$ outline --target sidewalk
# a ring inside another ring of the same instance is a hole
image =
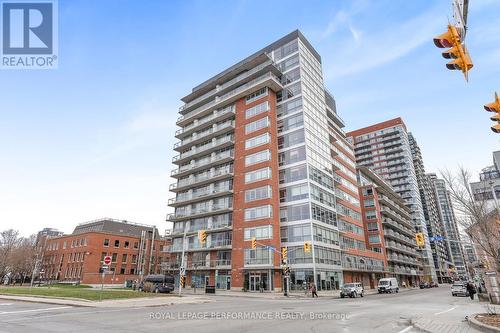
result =
[[[152,297],[136,298],[98,301],[91,301],[78,299],[60,298],[37,296],[26,296],[4,295],[0,295],[0,300],[11,300],[28,302],[52,304],[72,306],[83,307],[112,308],[129,307],[141,307],[164,306],[179,304],[194,304],[211,302],[214,301],[206,297],[190,295],[185,297],[178,297],[177,295]]]
[[[420,316],[411,320],[411,324],[416,328],[424,332],[433,333],[442,333],[446,332],[461,333],[470,333],[483,332],[472,327],[467,321],[466,317],[470,317],[476,314],[486,312],[486,305],[489,303],[481,302],[474,302],[463,304],[457,304],[451,307],[447,310],[430,315]],[[498,312],[500,311],[500,307],[496,306]]]
[[[248,292],[233,290],[216,290],[215,296],[243,297],[252,298],[260,298],[281,299],[294,298],[298,299],[303,298],[311,298],[311,292],[305,295],[303,291],[292,291],[288,296],[284,296],[283,292]],[[322,298],[340,298],[340,290],[331,290],[329,291],[318,291],[318,296]],[[182,290],[182,295],[206,295],[207,297],[214,296],[209,294],[205,294],[204,289],[200,288],[196,289],[196,293],[193,288],[186,288]],[[365,295],[377,294],[378,293],[377,289],[369,289],[364,292]],[[412,290],[416,290],[418,288],[403,288],[399,290],[400,293]],[[179,291],[175,291],[176,293]]]

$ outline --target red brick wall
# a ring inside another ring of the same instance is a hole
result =
[[[113,252],[117,254],[116,262],[110,265],[115,268],[115,273],[105,274],[104,281],[105,284],[117,283],[124,283],[125,280],[135,279],[139,278],[137,270],[137,264],[132,264],[132,256],[136,254],[138,258],[139,249],[134,249],[134,243],[140,241],[140,237],[135,237],[94,232],[89,232],[76,235],[70,235],[51,239],[47,241],[43,264],[46,276],[51,279],[74,281],[80,280],[83,284],[96,284],[101,283],[101,274],[99,274],[99,270],[102,265],[101,260],[102,253],[105,252],[112,257]],[[154,254],[155,258],[155,263],[150,273],[155,273],[159,271],[159,257],[168,258],[168,253],[161,252],[161,246],[171,244],[164,241],[156,240]],[[151,241],[147,240],[147,253],[145,261],[145,274],[147,274],[150,260]],[[78,274],[66,277],[66,270],[75,266],[76,272],[80,267],[80,276]],[[72,247],[72,243],[75,239],[79,241],[86,238],[86,245]],[[78,261],[71,260],[71,253],[80,253],[80,257]],[[123,254],[127,254],[127,262],[122,264],[122,258]],[[50,245],[58,243],[58,249],[52,250]],[[109,246],[104,246],[104,239],[109,239]],[[119,248],[114,247],[115,240],[119,240]],[[129,243],[129,249],[123,248],[127,240]],[[125,274],[120,274],[121,267],[125,268]],[[131,268],[135,269],[135,274],[130,274]],[[66,249],[63,245],[66,240]],[[62,268],[58,274],[59,266]],[[62,265],[59,264],[62,259]]]
[[[273,245],[279,252],[280,247],[279,204],[277,134],[276,99],[275,93],[269,89],[269,95],[246,105],[244,98],[236,102],[235,133],[235,154],[234,169],[235,175],[233,185],[234,192],[233,203],[233,210],[232,271],[232,288],[242,288],[244,283],[244,248],[251,248],[251,241],[244,241],[244,228],[273,224],[273,239],[258,240],[258,244]],[[268,205],[272,205],[272,218],[244,222],[244,212],[245,208]],[[266,185],[272,185],[272,198],[245,203],[245,190]],[[249,184],[245,184],[245,173],[265,167],[270,167],[272,171],[272,178]],[[271,150],[271,160],[245,167],[245,156],[267,149]],[[270,142],[251,149],[245,150],[245,139],[257,136],[266,132],[270,132]],[[257,115],[249,119],[245,119],[245,110],[264,101],[269,101],[269,111]],[[270,126],[245,135],[245,125],[267,116],[269,117]],[[274,274],[274,288],[281,288],[281,274]],[[274,254],[274,267],[280,267],[280,260],[279,253]]]

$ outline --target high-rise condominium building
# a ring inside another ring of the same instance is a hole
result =
[[[436,174],[429,174],[429,175],[433,182],[436,190],[440,212],[445,230],[445,240],[451,256],[452,261],[455,267],[454,271],[458,276],[465,277],[467,276],[467,272],[463,249],[463,245],[454,212],[450,195],[446,186],[445,180],[437,178]]]
[[[294,31],[197,86],[184,98],[177,124],[180,128],[175,135],[180,141],[173,148],[180,153],[172,161],[178,166],[171,174],[178,181],[169,188],[177,195],[169,202],[176,210],[168,219],[173,222],[172,268],[184,264],[187,274],[187,285],[199,286],[211,283],[218,288],[255,291],[262,290],[281,290],[283,283],[280,248],[286,246],[292,288],[298,288],[310,282],[315,282],[319,290],[338,288],[343,282],[341,241],[348,243],[351,262],[359,263],[356,270],[369,266],[380,267],[384,262],[366,250],[359,210],[354,160],[349,158],[353,147],[345,141],[342,121],[337,114],[333,98],[324,88],[320,56],[299,31]],[[304,242],[312,243],[311,252],[304,251]],[[336,197],[342,197],[342,209],[336,206]],[[337,218],[339,208],[347,218]],[[205,230],[207,236],[205,241],[199,239]],[[251,246],[255,237],[256,247]]]
[[[396,277],[401,285],[404,283],[409,286],[419,283],[422,276],[419,271],[417,248],[414,237],[415,233],[410,210],[400,195],[395,192],[389,183],[365,167],[358,167],[359,192],[362,200],[362,214],[367,234],[367,245],[370,250],[383,254],[388,264],[386,270],[389,276]]]
[[[494,151],[493,154],[493,165],[488,167],[484,168],[480,174],[480,181],[471,183],[470,185],[472,190],[474,194],[474,199],[477,201],[484,201],[486,210],[490,211],[496,209],[500,209],[500,151]]]
[[[425,173],[424,164],[420,148],[414,136],[410,133],[408,133],[412,156],[419,190],[431,248],[434,266],[437,274],[438,283],[452,282],[451,274],[453,265],[450,253],[446,241],[446,232],[439,208],[437,193],[434,183],[430,176]]]
[[[434,267],[431,247],[429,242],[427,228],[414,166],[407,128],[400,117],[376,124],[347,133],[355,147],[356,160],[358,165],[367,167],[387,181],[404,200],[410,209],[415,230],[424,234],[425,240],[425,245],[420,251],[423,274],[429,279],[437,280],[436,272]]]

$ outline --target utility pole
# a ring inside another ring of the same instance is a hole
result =
[[[187,231],[187,222],[184,222],[184,231],[182,245],[181,261],[181,265],[179,269],[179,296],[181,296],[182,292],[182,283],[181,281],[183,276],[185,272],[185,258],[184,260],[185,252],[186,235]]]

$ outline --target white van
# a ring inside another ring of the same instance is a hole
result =
[[[396,278],[383,278],[379,280],[378,285],[378,293],[392,293],[394,292],[398,293],[399,291],[399,287],[398,282]]]

